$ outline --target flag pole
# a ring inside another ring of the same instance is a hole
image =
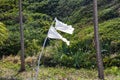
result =
[[[97,0],[93,0],[94,12],[94,31],[95,41],[96,55],[97,59],[98,71],[98,77],[103,80],[104,80],[104,70],[102,58],[101,54],[100,45],[99,39],[98,26],[98,15],[97,4]]]
[[[39,67],[41,58],[45,47],[46,42],[48,38],[49,37],[46,37],[43,44],[42,49],[42,50],[39,55],[38,63],[37,68],[35,80],[37,80],[38,75],[39,71]]]
[[[42,50],[39,54],[39,56],[37,68],[35,79],[36,80],[37,80],[38,75],[39,71],[39,67],[41,58],[45,47],[46,42],[48,38],[48,36],[47,36],[44,41],[42,48]],[[53,25],[55,20],[52,22],[52,26]]]

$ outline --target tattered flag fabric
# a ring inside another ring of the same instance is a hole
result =
[[[74,30],[74,27],[73,29],[71,25],[68,25],[60,21],[56,18],[55,19],[56,23],[55,21],[55,27],[56,29],[69,34],[72,34]]]
[[[48,37],[49,38],[56,39],[60,39],[65,42],[66,42],[67,45],[70,45],[70,41],[69,41],[65,38],[60,35],[53,26],[51,26],[48,32],[47,38]]]

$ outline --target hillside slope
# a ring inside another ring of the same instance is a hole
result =
[[[23,0],[23,16],[25,40],[25,56],[30,56],[37,55],[37,54],[41,49],[43,41],[54,17],[57,17],[62,21],[69,24],[72,24],[75,29],[75,31],[73,35],[72,36],[64,34],[64,36],[68,38],[71,42],[71,46],[67,46],[61,41],[56,41],[49,40],[46,48],[47,50],[45,54],[44,59],[46,59],[46,57],[50,57],[46,60],[47,61],[42,63],[45,63],[50,64],[48,63],[56,64],[54,65],[59,64],[67,66],[80,67],[89,67],[95,65],[95,55],[93,31],[93,2],[90,0],[35,0]],[[98,9],[99,19],[100,25],[99,23],[100,33],[101,47],[103,56],[106,61],[107,58],[107,62],[109,62],[108,58],[111,58],[112,54],[117,55],[114,57],[116,62],[115,65],[119,60],[117,57],[119,57],[120,49],[120,32],[119,34],[120,28],[120,0],[98,0]],[[19,54],[20,49],[19,24],[19,14],[18,1],[14,0],[1,0],[0,11],[1,12],[0,17],[0,21],[4,23],[7,27],[9,30],[9,37],[6,41],[4,46],[0,47],[0,55],[6,55],[15,54],[13,55]],[[108,64],[109,66],[112,64]],[[90,60],[88,59],[93,58]]]

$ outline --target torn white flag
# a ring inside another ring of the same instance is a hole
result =
[[[73,29],[71,25],[68,25],[60,21],[56,18],[55,19],[56,23],[55,21],[55,27],[56,29],[69,34],[72,34],[74,30],[74,27]]]
[[[60,35],[53,26],[51,26],[48,32],[48,36],[47,34],[48,38],[56,39],[60,39],[65,42],[66,42],[67,45],[71,44],[70,43],[70,41],[69,41],[65,38]]]

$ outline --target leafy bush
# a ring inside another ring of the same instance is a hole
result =
[[[6,29],[4,24],[0,22],[0,46],[4,44],[3,43],[8,37],[8,30]]]
[[[114,8],[109,8],[107,9],[103,9],[105,10],[101,11],[99,17],[100,15],[100,20],[102,21],[103,20],[107,20],[118,17],[119,15],[117,12],[117,10],[116,12]]]
[[[120,73],[120,71],[118,67],[114,66],[107,68],[105,71],[106,74],[112,74],[119,75]]]
[[[33,39],[32,42],[28,41],[27,40],[25,51],[25,56],[32,56],[37,55],[37,54],[40,50],[40,46],[38,46],[38,40]]]
[[[110,56],[104,58],[103,61],[105,65],[105,67],[117,66],[120,67],[120,55],[118,54],[114,54]],[[117,55],[117,56],[116,57],[116,55]]]

